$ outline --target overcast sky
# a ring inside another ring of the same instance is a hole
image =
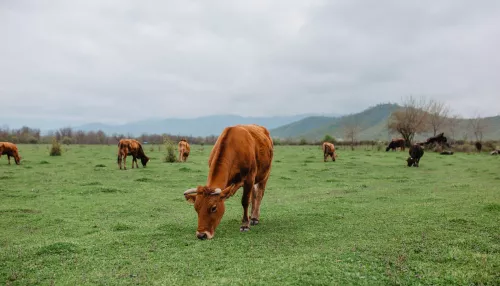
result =
[[[407,95],[424,96],[444,101],[456,112],[466,116],[480,115],[491,116],[500,114],[500,1],[439,0],[419,1],[308,1],[304,0],[262,1],[128,1],[122,0],[46,1],[0,0],[0,120],[8,124],[9,118],[30,118],[40,120],[54,120],[70,124],[90,122],[118,123],[150,118],[193,117],[215,114],[237,114],[247,116],[287,115],[305,113],[354,113],[381,102],[399,102]]]

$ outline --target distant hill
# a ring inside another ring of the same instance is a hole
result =
[[[321,140],[327,134],[336,138],[340,139],[344,137],[343,127],[346,122],[357,122],[359,126],[358,140],[385,140],[398,135],[391,135],[387,129],[387,121],[391,113],[401,107],[398,104],[380,104],[369,108],[359,113],[338,117],[321,117],[315,116],[307,117],[274,129],[270,130],[271,134],[274,138],[305,138],[309,140]],[[484,133],[484,140],[500,138],[500,116],[485,117],[485,124],[487,127]],[[470,119],[461,119],[456,130],[454,135],[455,139],[459,139],[476,140],[471,132],[469,126]],[[428,138],[432,134],[420,134],[416,139]],[[446,129],[441,131],[449,138],[454,136]]]
[[[261,125],[271,129],[288,124],[292,122],[297,121],[310,115],[305,114],[303,115],[264,117],[245,117],[234,115],[219,115],[202,117],[190,119],[180,119],[176,118],[144,120],[120,125],[108,125],[100,123],[92,123],[79,126],[73,127],[74,130],[91,131],[101,130],[108,134],[114,133],[135,136],[139,136],[144,133],[151,134],[161,134],[165,133],[174,135],[197,136],[207,136],[220,134],[225,127],[238,124],[248,124],[253,123]]]
[[[392,112],[400,107],[396,104],[379,104],[379,105],[369,108],[359,113],[338,117],[308,117],[292,123],[270,130],[273,137],[284,138],[305,138],[319,140],[328,134],[336,138],[343,138],[343,128],[344,122],[350,122],[357,121],[360,127],[359,140],[370,139],[387,139],[388,135],[386,124],[388,118]]]

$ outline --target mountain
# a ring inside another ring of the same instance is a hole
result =
[[[248,124],[253,123],[258,124],[270,129],[276,128],[302,119],[311,115],[309,114],[302,114],[304,115],[264,117],[245,117],[234,115],[220,115],[208,116],[190,119],[169,118],[167,119],[153,119],[134,122],[121,125],[109,125],[98,123],[91,123],[79,126],[73,128],[74,130],[91,131],[101,130],[108,134],[116,133],[125,135],[138,136],[145,133],[150,134],[161,134],[166,133],[174,135],[199,136],[219,135],[225,127],[238,124]]]
[[[360,130],[358,137],[360,140],[369,139],[385,139],[389,136],[386,127],[386,122],[391,113],[400,107],[398,104],[380,104],[369,108],[359,113],[338,117],[307,117],[295,122],[270,130],[273,137],[282,138],[297,138],[301,137],[311,139],[320,140],[327,134],[337,138],[343,138],[343,127],[345,123],[357,123]]]
[[[380,104],[369,108],[359,113],[338,117],[326,117],[310,116],[274,129],[270,130],[272,137],[277,138],[305,138],[309,140],[320,140],[327,135],[340,139],[344,137],[343,130],[345,124],[357,123],[359,130],[357,140],[386,140],[398,135],[390,134],[387,129],[387,121],[391,113],[401,107],[396,104]],[[470,127],[471,119],[459,119],[456,129],[452,134],[449,128],[445,128],[441,132],[445,132],[445,136],[459,140],[475,140],[475,137]],[[500,116],[484,117],[484,140],[496,139],[500,138]],[[432,136],[432,134],[417,134],[416,140],[422,140]]]

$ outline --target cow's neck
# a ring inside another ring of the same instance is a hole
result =
[[[217,174],[217,176],[212,176],[208,178],[207,183],[207,187],[214,189],[218,188],[223,189],[227,187],[229,183],[229,175],[228,173],[225,173],[221,174]]]

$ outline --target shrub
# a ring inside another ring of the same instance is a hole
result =
[[[62,144],[68,145],[73,143],[73,139],[69,137],[65,136],[64,136],[62,140]]]
[[[454,146],[454,150],[457,152],[464,152],[469,153],[474,151],[475,149],[475,147],[469,144],[464,144],[462,145],[456,145]]]
[[[50,156],[61,156],[62,151],[59,143],[55,137],[52,140],[52,146],[50,152]]]
[[[335,138],[327,134],[326,134],[323,139],[323,142],[327,142],[335,144],[336,142]]]
[[[489,152],[493,151],[497,149],[497,147],[494,141],[487,141],[483,143],[483,147],[482,149],[487,152]]]
[[[305,138],[302,138],[301,140],[300,138],[299,145],[307,145],[308,143],[306,139]]]
[[[173,142],[167,138],[165,138],[164,141],[165,148],[167,152],[167,153],[164,159],[164,162],[170,163],[177,162],[177,157],[175,153],[175,150]]]

